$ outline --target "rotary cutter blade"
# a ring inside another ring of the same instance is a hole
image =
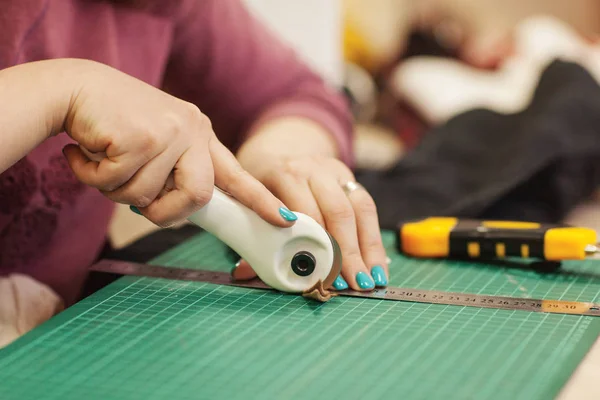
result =
[[[342,268],[342,254],[339,245],[335,239],[326,231],[330,239],[333,247],[334,255],[334,259],[330,275],[332,276],[330,283],[328,278],[325,283],[333,284],[333,281],[340,275]]]
[[[332,297],[332,293],[328,290],[332,285],[335,279],[340,275],[342,268],[342,254],[338,242],[326,231],[325,231],[330,239],[333,251],[333,260],[331,269],[329,274],[319,287],[319,283],[312,291],[310,290],[304,292],[304,296],[313,298],[320,301],[327,301]]]

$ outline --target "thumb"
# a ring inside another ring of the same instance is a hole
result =
[[[248,262],[242,259],[240,259],[232,271],[231,274],[234,280],[241,280],[239,281],[250,280],[256,278],[257,276],[256,272],[252,268]]]

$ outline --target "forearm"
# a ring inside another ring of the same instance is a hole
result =
[[[52,60],[24,64],[8,68],[0,71],[0,123],[2,129],[0,136],[0,174],[27,154],[51,135],[61,132],[64,124],[73,91],[73,78],[76,61],[70,60]]]
[[[304,117],[286,116],[267,121],[254,128],[251,134],[237,152],[237,157],[241,165],[253,175],[258,177],[266,171],[262,171],[262,167],[268,168],[272,164],[263,162],[269,159],[309,156],[317,156],[339,158],[340,152],[334,136],[321,124]]]
[[[189,3],[195,5],[181,13],[165,78],[164,87],[169,93],[195,104],[210,118],[214,130],[223,138],[231,138],[250,131],[250,136],[242,139],[245,143],[239,154],[242,160],[248,160],[249,147],[258,148],[269,147],[269,153],[280,154],[293,151],[313,154],[320,143],[328,146],[329,138],[333,136],[339,157],[348,164],[352,163],[350,146],[351,115],[344,97],[327,87],[321,78],[302,62],[292,48],[280,41],[238,1],[220,0],[209,0]],[[224,25],[222,21],[236,21],[235,24]],[[310,120],[319,123],[323,128],[314,124]],[[306,120],[307,124],[303,124],[300,119]],[[264,142],[265,147],[256,145]],[[324,129],[331,134],[323,134]],[[240,51],[231,51],[232,47]]]

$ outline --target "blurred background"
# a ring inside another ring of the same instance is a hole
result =
[[[384,171],[392,168],[419,145],[433,128],[443,133],[445,124],[471,110],[482,108],[509,115],[528,109],[544,71],[556,58],[577,64],[600,82],[600,54],[597,43],[600,26],[600,0],[341,0],[244,0],[249,9],[283,40],[296,49],[301,57],[330,84],[344,91],[351,103],[356,121],[356,167],[361,170]],[[563,220],[600,229],[600,207],[593,175],[574,189],[564,185],[555,190],[576,192],[579,196],[566,206],[569,212]],[[111,231],[112,244],[120,248],[156,228],[147,221],[132,214],[125,206],[116,212]],[[594,170],[593,166],[585,165],[584,170]]]

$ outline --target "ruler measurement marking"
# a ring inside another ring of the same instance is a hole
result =
[[[337,293],[343,297],[355,297],[373,299],[414,302],[431,304],[454,305],[485,308],[579,315],[600,316],[600,304],[576,301],[532,299],[503,296],[445,292],[430,290],[393,287],[389,287],[366,292],[347,290]],[[111,260],[102,260],[90,268],[95,271],[113,273],[124,275],[141,276],[188,281],[193,281],[237,287],[272,290],[269,286],[257,279],[249,281],[232,281],[229,273],[218,271],[213,271],[168,267]]]

